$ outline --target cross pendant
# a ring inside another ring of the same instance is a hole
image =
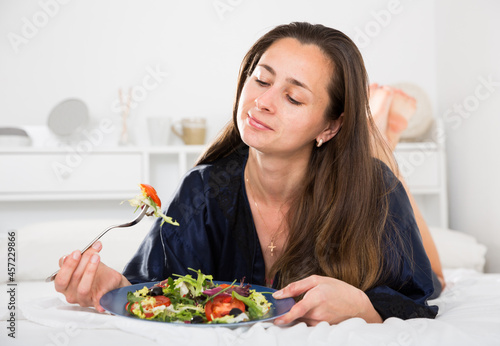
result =
[[[273,242],[272,240],[271,242],[268,246],[268,248],[270,249],[270,253],[272,257],[274,255],[273,252],[276,247]]]

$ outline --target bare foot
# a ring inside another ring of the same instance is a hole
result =
[[[369,103],[372,116],[374,121],[382,136],[387,140],[386,136],[388,128],[388,119],[392,101],[393,101],[394,89],[383,86],[381,87],[377,84],[370,84],[370,92]]]
[[[407,128],[409,119],[413,116],[416,110],[416,100],[399,89],[393,89],[393,96],[391,106],[389,110],[386,136],[389,145],[393,150],[399,141],[401,133]]]

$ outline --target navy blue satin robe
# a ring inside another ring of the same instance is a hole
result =
[[[213,275],[215,280],[228,281],[245,278],[245,282],[261,285],[265,285],[265,265],[245,189],[243,174],[249,150],[242,150],[212,164],[198,166],[189,171],[183,179],[175,195],[164,212],[181,224],[177,227],[166,223],[160,227],[162,219],[158,218],[137,252],[125,268],[123,274],[132,283],[162,280],[174,274],[185,275],[191,273],[187,268],[200,269],[203,273]],[[425,253],[410,203],[403,187],[399,182],[397,187],[390,192],[390,216],[397,231],[402,233],[409,251],[396,249],[397,256],[386,255],[386,261],[402,261],[400,272],[392,273],[385,285],[376,287],[366,292],[373,305],[385,321],[388,317],[412,318],[419,317],[434,318],[437,313],[437,306],[428,306],[427,301],[434,291],[429,260]],[[391,172],[387,169],[387,176],[395,179]]]

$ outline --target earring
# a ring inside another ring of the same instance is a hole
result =
[[[316,144],[317,147],[321,147],[323,143],[323,139],[319,139]]]

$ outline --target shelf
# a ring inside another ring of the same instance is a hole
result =
[[[76,153],[80,154],[101,153],[134,153],[157,154],[199,154],[204,150],[205,146],[201,145],[183,145],[179,146],[168,146],[134,147],[133,146],[127,147],[99,147],[91,148],[91,150],[80,150],[70,147],[30,147],[0,148],[0,154],[19,154],[42,153],[69,153],[73,154]]]
[[[17,148],[0,148],[0,202],[27,201],[25,202],[54,201],[63,203],[75,201],[126,200],[137,194],[137,183],[147,183],[153,185],[159,194],[166,199],[174,193],[181,178],[193,164],[206,147],[202,145],[181,145],[179,146],[135,147],[82,147],[80,151],[69,146],[48,148],[31,147]],[[430,224],[447,227],[447,202],[445,153],[443,144],[431,142],[411,143],[399,143],[395,152],[400,171],[415,198],[426,201],[421,209]],[[58,175],[57,166],[61,169],[59,173],[68,173]]]
[[[21,193],[11,194],[2,194],[0,197],[0,201],[18,202],[35,201],[39,202],[42,201],[89,201],[104,200],[123,201],[128,200],[137,194],[137,190],[126,193],[75,193],[71,192],[67,193],[47,193],[43,194],[39,193],[37,194],[29,193],[25,194]]]

